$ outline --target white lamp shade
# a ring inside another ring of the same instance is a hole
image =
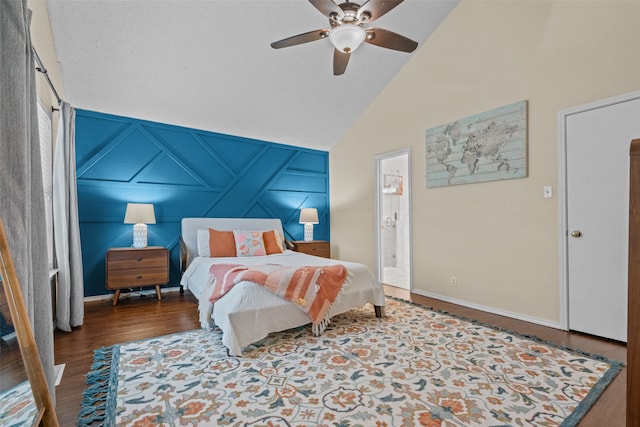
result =
[[[155,224],[156,222],[153,204],[132,203],[128,203],[125,214],[124,223],[127,224]]]
[[[335,48],[345,53],[350,53],[354,51],[359,47],[366,37],[366,33],[362,27],[352,24],[343,24],[333,28],[330,32],[329,39]]]
[[[299,224],[317,224],[319,223],[317,210],[316,208],[303,208],[300,212]]]

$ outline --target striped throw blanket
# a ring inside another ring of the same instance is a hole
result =
[[[286,266],[271,264],[248,266],[233,264],[216,264],[210,267],[209,279],[213,284],[213,290],[208,302],[213,304],[231,290],[234,285],[242,281],[249,281],[262,286],[268,290],[290,302],[309,315],[312,323],[312,330],[315,335],[322,333],[330,321],[331,311],[344,285],[348,275],[348,271],[344,265],[318,266]]]

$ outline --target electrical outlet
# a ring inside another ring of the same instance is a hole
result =
[[[451,276],[450,279],[450,285],[453,286],[457,286],[457,280],[456,276]]]

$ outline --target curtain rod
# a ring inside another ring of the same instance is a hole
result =
[[[43,74],[45,76],[46,80],[57,100],[59,106],[62,102],[62,99],[61,99],[50,78],[47,71],[42,62],[37,52],[32,45],[32,49],[37,65],[36,70]],[[57,109],[53,108],[51,109],[55,111]]]

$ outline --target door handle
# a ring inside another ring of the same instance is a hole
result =
[[[572,237],[576,238],[580,238],[582,236],[582,232],[578,230],[575,230],[570,233]]]

